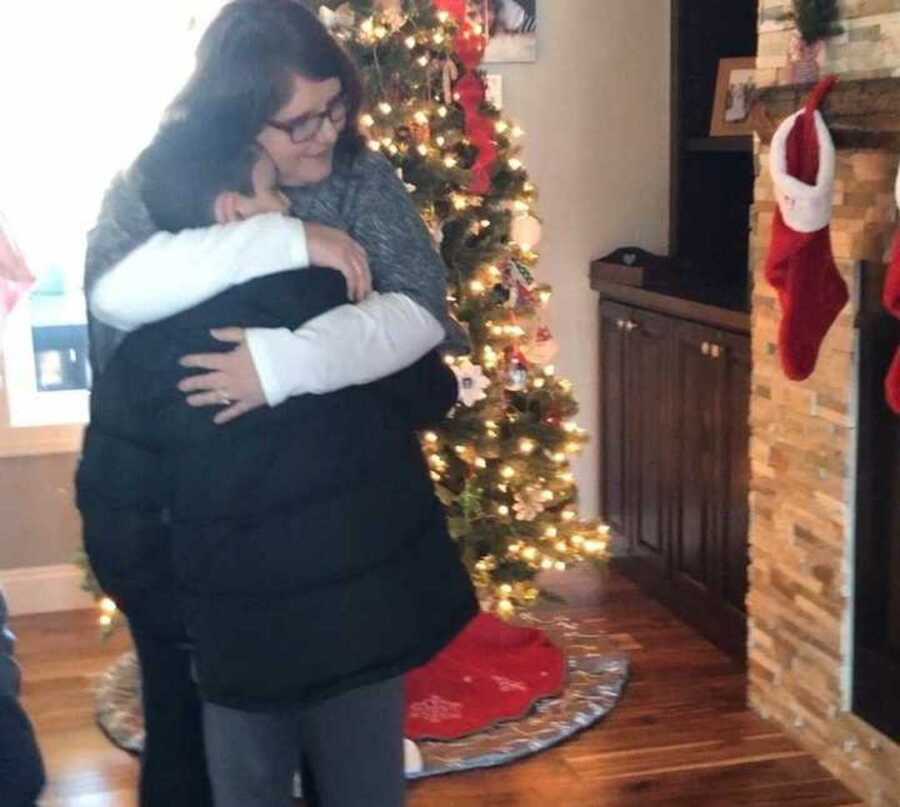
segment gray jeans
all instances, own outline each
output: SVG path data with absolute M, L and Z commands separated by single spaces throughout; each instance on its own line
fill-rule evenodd
M 405 803 L 405 784 L 403 750 L 405 691 L 403 676 L 354 690 L 310 707 L 273 712 L 246 712 L 207 703 L 204 707 L 204 727 L 208 763 L 216 807 L 293 807 L 292 780 L 301 756 L 305 759 L 316 793 L 316 807 L 402 807 Z

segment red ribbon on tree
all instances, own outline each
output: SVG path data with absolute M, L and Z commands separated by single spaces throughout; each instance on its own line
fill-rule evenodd
M 464 110 L 466 121 L 466 134 L 470 141 L 478 150 L 478 156 L 471 168 L 472 176 L 469 189 L 474 193 L 485 195 L 490 189 L 492 169 L 497 159 L 497 149 L 494 139 L 494 126 L 492 121 L 481 113 L 481 106 L 485 99 L 485 89 L 483 81 L 476 73 L 469 72 L 458 83 L 456 89 L 460 104 Z
M 490 190 L 492 169 L 497 159 L 497 148 L 494 138 L 494 126 L 491 120 L 482 114 L 481 107 L 485 99 L 485 87 L 483 81 L 476 71 L 484 56 L 485 40 L 483 35 L 476 33 L 468 17 L 466 0 L 434 0 L 435 7 L 452 15 L 460 27 L 454 43 L 455 53 L 468 72 L 456 83 L 455 92 L 465 114 L 465 131 L 468 138 L 478 151 L 478 156 L 471 168 L 472 176 L 469 189 L 472 193 L 484 195 Z

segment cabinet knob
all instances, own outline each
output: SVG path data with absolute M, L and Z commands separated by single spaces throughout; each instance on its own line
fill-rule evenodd
M 703 355 L 709 355 L 710 353 L 710 347 L 711 349 L 710 343 L 706 342 L 703 342 L 701 347 L 701 351 Z
M 639 327 L 637 322 L 632 321 L 628 321 L 625 325 L 626 330 L 630 333 Z
M 718 359 L 721 354 L 721 348 L 718 344 L 711 345 L 711 351 L 712 357 Z
M 626 324 L 625 320 L 621 319 L 618 319 L 616 323 L 617 327 L 621 330 L 625 328 Z

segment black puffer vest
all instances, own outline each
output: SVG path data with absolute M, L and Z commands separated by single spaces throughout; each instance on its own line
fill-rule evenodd
M 212 326 L 295 327 L 346 300 L 346 286 L 338 272 L 316 268 L 266 277 L 233 289 L 189 311 L 131 334 L 94 384 L 90 423 L 76 480 L 87 551 L 100 583 L 116 598 L 136 602 L 144 595 L 160 609 L 171 608 L 172 590 L 195 650 L 199 684 L 205 699 L 234 708 L 261 709 L 308 703 L 400 674 L 423 664 L 443 648 L 478 611 L 472 587 L 449 533 L 414 431 L 441 420 L 456 399 L 456 380 L 435 352 L 390 379 L 321 396 L 299 396 L 277 407 L 256 409 L 225 426 L 214 425 L 210 408 L 189 408 L 176 386 L 185 371 L 177 362 L 184 354 L 224 349 L 207 333 Z

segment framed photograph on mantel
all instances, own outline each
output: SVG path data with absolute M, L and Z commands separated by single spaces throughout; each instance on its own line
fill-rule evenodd
M 755 89 L 755 57 L 750 57 L 722 58 L 719 63 L 710 129 L 710 136 L 753 135 L 753 125 L 751 119 L 751 111 Z

